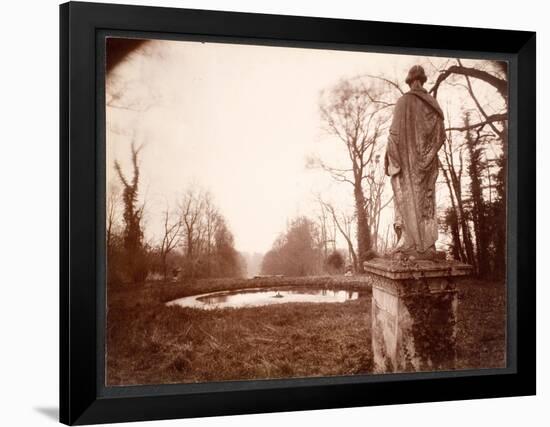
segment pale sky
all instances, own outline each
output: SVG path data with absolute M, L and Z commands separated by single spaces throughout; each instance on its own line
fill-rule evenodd
M 319 112 L 319 96 L 322 89 L 328 89 L 342 79 L 364 74 L 384 75 L 404 83 L 407 70 L 414 64 L 430 66 L 427 58 L 422 57 L 355 52 L 175 41 L 151 41 L 142 50 L 131 55 L 110 74 L 107 89 L 107 125 L 107 184 L 117 183 L 112 164 L 117 158 L 128 175 L 132 174 L 129 159 L 131 140 L 142 145 L 140 199 L 146 201 L 146 237 L 156 243 L 161 229 L 160 216 L 167 203 L 173 208 L 188 185 L 196 185 L 210 192 L 234 235 L 237 250 L 251 252 L 267 252 L 278 234 L 285 230 L 287 221 L 298 214 L 310 214 L 317 209 L 314 193 L 322 191 L 327 199 L 352 209 L 351 190 L 344 184 L 335 184 L 325 172 L 305 168 L 308 156 L 315 155 L 332 164 L 342 164 L 344 147 L 323 132 Z M 391 224 L 393 212 L 390 205 L 384 212 L 383 224 Z M 443 107 L 459 113 L 460 107 L 455 105 L 440 98 Z M 440 63 L 445 59 L 431 58 Z M 113 94 L 121 95 L 114 101 Z

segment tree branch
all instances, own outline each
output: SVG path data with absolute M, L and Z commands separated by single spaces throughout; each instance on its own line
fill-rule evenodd
M 484 121 L 473 124 L 467 126 L 459 127 L 451 127 L 444 129 L 447 131 L 458 131 L 462 132 L 467 130 L 479 128 L 490 124 L 491 123 L 502 121 L 506 121 L 508 119 L 508 115 L 504 113 L 500 114 L 495 114 L 488 116 L 486 120 Z
M 468 76 L 484 81 L 497 89 L 497 90 L 505 100 L 507 100 L 508 84 L 506 80 L 497 77 L 485 71 L 474 68 L 462 66 L 463 65 L 454 65 L 441 72 L 434 85 L 429 91 L 436 98 L 439 87 L 447 78 L 453 74 Z

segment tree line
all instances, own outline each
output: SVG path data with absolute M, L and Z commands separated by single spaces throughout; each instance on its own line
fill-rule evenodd
M 194 187 L 187 188 L 175 206 L 171 208 L 167 205 L 162 214 L 162 230 L 157 241 L 147 242 L 144 236 L 144 219 L 145 203 L 139 203 L 139 185 L 140 179 L 139 157 L 141 148 L 132 143 L 131 150 L 132 177 L 126 176 L 119 162 L 115 161 L 114 168 L 122 190 L 117 192 L 117 186 L 111 186 L 107 199 L 106 237 L 108 282 L 113 283 L 120 283 L 124 282 L 141 283 L 153 277 L 165 280 L 229 277 L 242 277 L 246 270 L 246 264 L 243 258 L 234 247 L 234 237 L 225 219 L 215 204 L 210 192 Z
M 329 252 L 325 252 L 325 244 L 319 223 L 305 216 L 298 216 L 290 221 L 287 226 L 287 230 L 276 239 L 270 251 L 265 254 L 263 258 L 261 270 L 263 274 L 271 275 L 300 276 L 309 276 L 325 274 L 336 274 L 343 273 L 345 264 L 345 255 L 335 247 Z

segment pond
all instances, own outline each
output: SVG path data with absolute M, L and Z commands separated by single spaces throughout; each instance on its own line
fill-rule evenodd
M 177 305 L 183 307 L 197 308 L 202 309 L 235 308 L 263 306 L 286 303 L 341 303 L 359 298 L 359 292 L 350 290 L 342 290 L 311 288 L 288 288 L 276 289 L 255 288 L 249 289 L 215 292 L 181 298 L 167 303 L 167 305 Z

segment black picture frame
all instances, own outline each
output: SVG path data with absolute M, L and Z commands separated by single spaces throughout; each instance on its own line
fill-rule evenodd
M 536 89 L 535 85 L 536 35 L 532 32 L 390 23 L 151 7 L 70 2 L 60 5 L 60 421 L 67 424 L 84 424 L 360 406 L 531 395 L 536 393 L 535 366 L 535 109 Z M 243 43 L 392 52 L 429 52 L 433 54 L 496 55 L 509 61 L 510 87 L 508 249 L 508 367 L 494 372 L 450 372 L 442 373 L 277 380 L 119 388 L 109 391 L 102 385 L 104 301 L 105 297 L 103 236 L 104 194 L 101 177 L 105 167 L 100 135 L 102 90 L 101 38 L 113 33 L 168 38 L 211 38 Z

